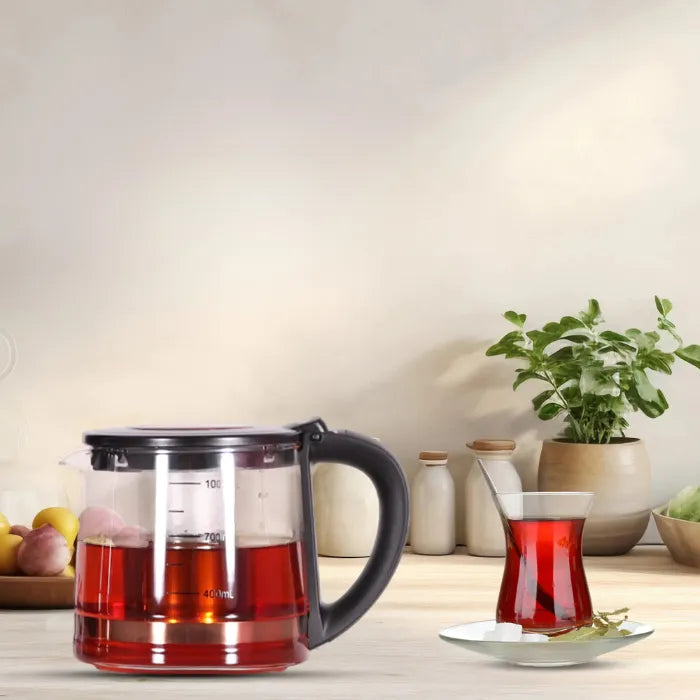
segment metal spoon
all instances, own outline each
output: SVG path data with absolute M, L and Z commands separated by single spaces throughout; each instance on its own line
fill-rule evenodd
M 489 489 L 498 513 L 503 525 L 507 539 L 519 557 L 521 562 L 525 563 L 525 572 L 528 579 L 528 588 L 532 589 L 534 583 L 536 601 L 544 608 L 555 615 L 555 602 L 552 596 L 542 589 L 538 582 L 530 577 L 526 559 L 524 558 L 515 538 L 512 528 L 498 498 L 498 492 L 494 483 L 481 458 L 477 458 L 477 462 L 480 468 Z

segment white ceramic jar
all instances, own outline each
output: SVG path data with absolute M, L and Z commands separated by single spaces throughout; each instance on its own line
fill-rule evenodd
M 512 440 L 502 440 L 480 439 L 466 445 L 473 452 L 474 460 L 467 477 L 465 486 L 466 542 L 468 553 L 475 556 L 505 556 L 505 536 L 502 522 L 488 486 L 476 460 L 481 458 L 498 492 L 522 492 L 522 482 L 510 459 L 517 445 Z
M 453 479 L 447 468 L 448 452 L 421 452 L 419 458 L 421 465 L 412 482 L 411 489 L 411 510 L 410 543 L 414 553 L 429 555 L 445 555 L 455 551 L 455 488 Z
M 330 463 L 320 463 L 315 466 L 313 474 L 313 492 L 315 524 L 318 555 L 330 557 L 370 557 L 377 533 L 379 516 L 379 504 L 375 489 L 370 479 L 357 469 L 342 464 Z

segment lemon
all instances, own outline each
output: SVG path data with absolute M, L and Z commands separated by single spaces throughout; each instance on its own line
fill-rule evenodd
M 68 564 L 60 575 L 64 577 L 73 578 L 75 578 L 75 570 L 74 566 Z
M 9 575 L 14 575 L 18 572 L 17 561 L 17 551 L 23 540 L 22 536 L 9 534 L 0 534 L 0 575 L 6 576 Z
M 69 546 L 72 546 L 76 538 L 79 528 L 79 519 L 69 510 L 62 507 L 50 507 L 42 510 L 34 517 L 32 524 L 32 528 L 37 528 L 47 524 L 52 526 L 64 536 Z
M 0 535 L 8 534 L 11 526 L 10 522 L 8 520 L 4 514 L 0 513 Z

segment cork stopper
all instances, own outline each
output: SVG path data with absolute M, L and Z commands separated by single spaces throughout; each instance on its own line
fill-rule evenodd
M 477 439 L 470 443 L 466 443 L 467 447 L 475 451 L 513 451 L 516 447 L 515 441 L 507 439 Z
M 443 461 L 448 459 L 448 452 L 444 451 L 421 451 L 419 454 L 419 460 L 426 461 Z

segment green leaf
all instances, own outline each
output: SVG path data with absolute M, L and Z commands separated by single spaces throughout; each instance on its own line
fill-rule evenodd
M 633 408 L 626 396 L 623 393 L 618 396 L 609 397 L 610 401 L 610 410 L 614 411 L 619 416 L 621 416 L 632 411 Z M 621 421 L 626 428 L 627 422 L 622 419 Z
M 615 342 L 605 346 L 599 348 L 597 352 L 604 354 L 614 352 L 620 355 L 625 356 L 630 353 L 637 353 L 637 348 L 629 344 L 625 343 L 619 343 Z
M 516 351 L 518 347 L 516 343 L 523 341 L 523 336 L 521 331 L 511 331 L 505 335 L 496 343 L 486 350 L 486 356 L 493 356 L 513 352 L 516 354 L 510 356 L 525 356 Z
M 659 330 L 665 331 L 669 333 L 677 342 L 679 346 L 683 346 L 683 342 L 682 339 L 676 330 L 675 324 L 671 322 L 668 318 L 664 317 L 659 317 L 658 322 L 658 326 Z
M 607 330 L 600 333 L 600 337 L 609 342 L 623 343 L 628 344 L 630 339 L 626 336 L 613 331 Z
M 509 349 L 498 343 L 496 343 L 488 348 L 484 354 L 489 357 L 500 355 L 505 355 L 508 350 Z
M 592 326 L 595 325 L 602 320 L 600 305 L 596 299 L 589 299 L 587 311 L 582 312 L 579 317 L 584 324 L 588 326 Z
M 522 331 L 511 331 L 503 336 L 498 342 L 502 344 L 517 342 L 522 342 L 523 336 Z
M 561 405 L 553 403 L 545 403 L 539 410 L 537 414 L 540 419 L 545 420 L 550 420 L 559 414 L 563 409 Z
M 658 401 L 658 390 L 652 385 L 644 371 L 639 369 L 633 369 L 633 376 L 638 395 L 643 401 L 656 402 Z
M 585 328 L 585 324 L 579 319 L 572 316 L 563 316 L 560 321 L 560 326 L 566 331 L 576 329 L 580 329 Z
M 556 361 L 556 362 L 569 361 L 573 359 L 573 346 L 565 346 L 550 355 L 550 359 Z
M 700 368 L 700 345 L 693 344 L 677 349 L 674 354 L 683 360 L 699 368 Z
M 578 363 L 568 362 L 569 363 L 563 362 L 549 367 L 549 371 L 558 386 L 569 380 L 575 380 L 577 383 L 580 376 L 581 369 Z
M 526 336 L 533 342 L 533 349 L 541 351 L 548 345 L 558 339 L 556 337 L 539 330 L 527 331 Z
M 515 325 L 522 329 L 526 320 L 526 314 L 520 314 L 514 311 L 510 310 L 503 314 L 504 318 Z
M 585 335 L 579 334 L 575 334 L 571 335 L 564 335 L 559 339 L 564 340 L 574 343 L 579 344 L 587 343 L 590 339 L 590 337 Z
M 652 385 L 644 371 L 636 368 L 633 371 L 634 383 L 629 392 L 629 396 L 633 399 L 633 403 L 646 415 L 653 418 L 657 417 L 664 413 L 668 407 L 668 403 L 663 393 Z
M 560 393 L 570 408 L 574 408 L 582 405 L 582 396 L 578 384 L 564 388 L 566 389 L 560 389 Z
M 547 401 L 556 392 L 552 389 L 549 389 L 542 392 L 536 396 L 532 400 L 533 407 L 537 412 L 546 400 Z
M 661 372 L 670 375 L 672 374 L 672 368 L 671 366 L 674 361 L 674 355 L 665 353 L 657 349 L 650 352 L 643 353 L 637 358 L 638 362 L 652 370 Z
M 660 335 L 654 331 L 644 333 L 636 329 L 628 329 L 626 333 L 629 339 L 636 343 L 640 350 L 653 350 L 656 344 L 660 339 Z
M 655 296 L 655 304 L 658 311 L 661 315 L 665 317 L 672 309 L 672 304 L 669 299 L 665 299 Z
M 614 394 L 617 390 L 617 384 L 605 373 L 598 368 L 585 368 L 582 373 L 579 384 L 581 395 L 605 396 Z
M 529 357 L 528 352 L 520 347 L 515 345 L 509 346 L 504 354 L 505 357 L 509 359 L 514 358 L 525 358 Z
M 538 379 L 546 381 L 546 377 L 535 372 L 531 370 L 522 369 L 524 370 L 518 372 L 516 379 L 513 384 L 513 390 L 515 390 L 523 383 L 528 380 L 533 379 Z
M 542 330 L 547 334 L 553 337 L 553 339 L 558 339 L 564 331 L 560 324 L 555 322 L 549 322 L 544 325 Z

